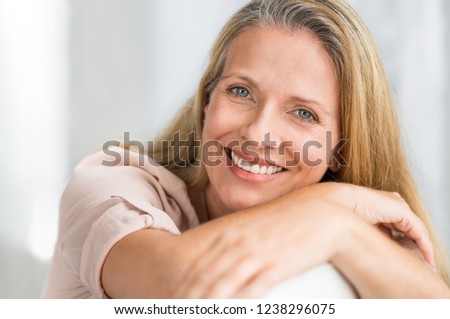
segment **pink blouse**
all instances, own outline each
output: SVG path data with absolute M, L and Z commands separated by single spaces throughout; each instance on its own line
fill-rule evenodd
M 100 278 L 102 266 L 109 251 L 118 241 L 127 235 L 138 230 L 149 228 L 163 229 L 176 235 L 200 223 L 190 200 L 185 183 L 172 173 L 148 157 L 142 155 L 139 163 L 139 154 L 116 147 L 110 147 L 110 151 L 120 155 L 120 163 L 113 166 L 103 165 L 102 162 L 111 163 L 116 159 L 101 151 L 87 157 L 77 165 L 62 196 L 60 204 L 59 233 L 49 274 L 43 294 L 44 298 L 105 298 L 106 296 L 101 285 Z M 129 162 L 125 165 L 124 159 L 129 157 Z

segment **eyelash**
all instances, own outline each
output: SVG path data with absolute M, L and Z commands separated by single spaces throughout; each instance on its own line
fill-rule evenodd
M 229 92 L 235 96 L 235 97 L 247 99 L 251 99 L 252 97 L 252 96 L 249 90 L 246 88 L 242 86 L 235 86 L 230 88 L 229 87 L 228 92 Z M 247 96 L 242 96 L 237 93 L 237 90 L 245 90 L 247 94 Z
M 234 96 L 238 98 L 251 99 L 252 97 L 250 91 L 246 88 L 242 86 L 234 86 L 226 90 Z M 305 112 L 307 113 L 312 117 L 308 118 L 303 118 L 299 115 L 297 115 L 297 118 L 302 121 L 309 123 L 316 123 L 319 121 L 318 120 L 314 113 L 311 112 L 305 109 L 299 109 L 294 111 L 294 113 L 299 112 Z M 242 96 L 237 93 L 237 90 L 245 90 L 247 94 L 247 96 Z
M 299 115 L 296 116 L 302 121 L 304 121 L 310 123 L 317 123 L 318 121 L 317 117 L 311 112 L 305 109 L 297 109 L 299 110 L 295 110 L 294 113 L 300 112 L 304 112 L 309 114 L 310 116 L 310 118 L 304 118 Z

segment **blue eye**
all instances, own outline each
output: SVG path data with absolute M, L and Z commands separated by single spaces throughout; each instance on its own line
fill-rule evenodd
M 308 111 L 303 109 L 300 109 L 295 112 L 298 116 L 300 119 L 310 121 L 314 121 L 316 120 L 314 116 L 311 112 Z
M 248 90 L 242 87 L 233 87 L 235 88 L 231 88 L 230 91 L 231 92 L 240 97 L 246 98 L 250 99 L 251 97 L 251 96 Z

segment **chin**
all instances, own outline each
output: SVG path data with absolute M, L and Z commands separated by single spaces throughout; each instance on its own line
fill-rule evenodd
M 228 208 L 234 212 L 242 210 L 271 201 L 272 200 L 281 196 L 282 195 L 271 194 L 271 196 L 265 196 L 260 193 L 249 193 L 251 194 L 244 193 L 239 194 L 231 194 L 225 198 L 222 198 L 222 200 Z

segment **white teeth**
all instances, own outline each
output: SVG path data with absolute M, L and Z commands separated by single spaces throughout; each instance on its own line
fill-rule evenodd
M 231 156 L 234 164 L 237 165 L 239 160 L 238 159 L 237 157 L 232 154 L 234 153 L 230 153 L 233 155 Z
M 267 170 L 267 166 L 261 166 L 259 172 L 260 175 L 262 175 L 266 174 Z
M 254 174 L 266 175 L 270 175 L 281 171 L 282 167 L 267 166 L 263 165 L 257 165 L 259 164 L 252 165 L 248 162 L 240 158 L 235 154 L 231 151 L 231 156 L 233 163 L 242 169 L 246 171 L 248 171 Z
M 254 174 L 259 174 L 260 168 L 258 164 L 256 164 L 252 166 L 250 171 Z

